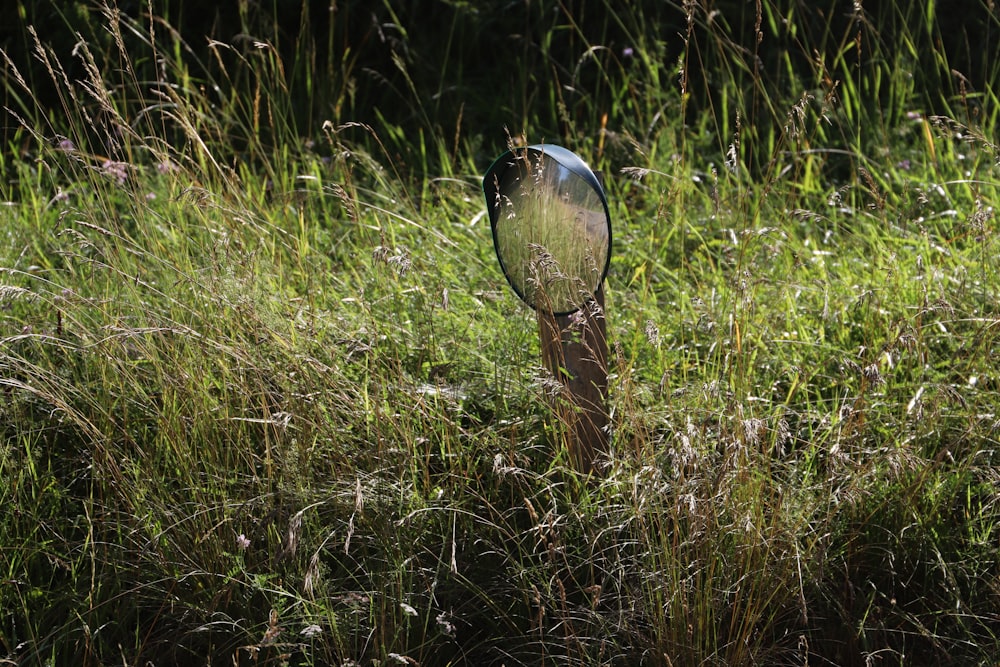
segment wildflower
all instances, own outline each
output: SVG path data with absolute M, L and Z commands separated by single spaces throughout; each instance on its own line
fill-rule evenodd
M 64 138 L 58 144 L 59 149 L 65 152 L 72 152 L 76 150 L 73 142 L 69 138 Z
M 312 637 L 322 632 L 322 629 L 319 625 L 313 624 L 304 628 L 300 633 L 302 635 L 308 638 Z
M 250 540 L 244 535 L 246 534 L 241 533 L 236 537 L 236 542 L 238 549 L 242 551 L 247 549 L 250 545 Z
M 443 611 L 436 617 L 436 621 L 441 632 L 447 636 L 451 637 L 455 636 L 456 629 L 455 625 L 448 620 L 448 616 Z
M 625 47 L 622 51 L 622 57 L 626 59 L 631 59 L 634 55 L 634 49 L 631 47 Z
M 117 181 L 118 185 L 124 184 L 128 176 L 128 167 L 127 163 L 110 160 L 106 160 L 102 166 L 102 172 Z

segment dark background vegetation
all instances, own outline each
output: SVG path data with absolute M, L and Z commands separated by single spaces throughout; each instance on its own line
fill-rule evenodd
M 299 0 L 218 3 L 176 0 L 151 3 L 158 23 L 176 28 L 174 48 L 183 49 L 193 64 L 191 75 L 202 84 L 219 76 L 221 63 L 208 47 L 210 39 L 251 51 L 259 38 L 273 44 L 283 61 L 296 126 L 302 137 L 316 136 L 323 121 L 356 121 L 396 128 L 400 139 L 434 131 L 474 144 L 487 136 L 484 158 L 502 146 L 504 127 L 516 136 L 581 144 L 595 140 L 603 113 L 609 113 L 607 128 L 643 139 L 673 120 L 666 116 L 682 114 L 693 124 L 707 112 L 726 112 L 715 131 L 732 134 L 735 104 L 723 101 L 720 77 L 733 77 L 743 93 L 744 124 L 760 138 L 784 119 L 784 112 L 768 107 L 768 100 L 783 99 L 804 81 L 820 92 L 839 76 L 900 65 L 886 60 L 886 54 L 902 54 L 912 74 L 914 110 L 890 105 L 888 87 L 860 91 L 888 116 L 883 122 L 890 127 L 909 109 L 931 114 L 950 112 L 960 97 L 973 98 L 990 84 L 999 25 L 993 3 L 985 1 L 862 3 L 862 15 L 846 0 L 710 1 L 687 3 L 663 1 L 512 0 L 481 2 L 447 0 L 303 2 Z M 96 50 L 113 48 L 100 7 L 91 2 L 14 2 L 0 29 L 0 44 L 17 63 L 35 94 L 56 113 L 60 106 L 49 75 L 36 57 L 26 26 L 34 26 L 41 39 L 63 58 L 71 81 L 83 77 L 78 60 L 68 57 L 81 36 Z M 120 2 L 117 10 L 147 25 L 149 5 L 143 2 Z M 158 65 L 149 58 L 132 63 L 141 79 L 156 81 Z M 644 99 L 670 100 L 668 91 L 685 92 L 673 105 L 645 109 Z M 4 86 L 4 105 L 17 110 L 25 103 Z M 14 126 L 8 117 L 3 122 L 8 138 Z M 408 141 L 398 141 L 396 149 L 405 155 Z M 616 104 L 624 96 L 632 104 Z

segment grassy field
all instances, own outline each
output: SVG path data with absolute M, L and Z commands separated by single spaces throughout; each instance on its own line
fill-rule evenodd
M 448 118 L 418 82 L 401 92 L 419 130 L 336 106 L 350 96 L 334 77 L 330 116 L 304 128 L 290 92 L 316 73 L 279 54 L 264 35 L 254 46 L 213 43 L 214 60 L 199 65 L 165 22 L 103 9 L 77 47 L 60 50 L 27 32 L 34 53 L 4 53 L 8 127 L 15 128 L 0 169 L 0 665 L 913 665 L 995 665 L 1000 651 L 1000 239 L 998 232 L 997 64 L 973 81 L 933 47 L 940 35 L 933 9 L 846 14 L 809 33 L 796 3 L 749 3 L 750 41 L 737 43 L 734 18 L 689 2 L 677 57 L 669 59 L 650 16 L 602 3 L 608 28 L 628 32 L 631 46 L 603 44 L 563 16 L 541 25 L 542 36 L 575 35 L 579 62 L 553 71 L 562 84 L 540 94 L 525 74 L 523 118 L 482 129 Z M 495 260 L 480 178 L 508 141 L 562 143 L 604 172 L 615 235 L 606 307 L 611 353 L 612 457 L 598 474 L 584 478 L 567 463 L 549 375 L 540 364 L 535 317 L 508 288 Z M 531 95 L 565 112 L 550 124 L 531 115 Z M 59 105 L 48 106 L 25 66 L 32 57 Z M 416 64 L 393 60 L 406 81 L 416 81 Z M 977 21 L 995 33 L 996 14 L 984 8 Z M 876 28 L 884 20 L 899 23 L 892 40 Z M 455 21 L 448 39 L 473 39 Z

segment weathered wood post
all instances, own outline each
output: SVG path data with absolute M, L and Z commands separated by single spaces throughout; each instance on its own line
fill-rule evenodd
M 608 426 L 610 421 L 607 407 L 608 375 L 608 353 L 603 288 L 599 287 L 592 302 L 576 314 L 555 316 L 541 310 L 537 311 L 543 363 L 563 385 L 563 391 L 557 398 L 557 410 L 566 430 L 566 445 L 574 464 L 580 472 L 591 473 L 600 460 L 607 457 L 609 440 Z
M 543 363 L 562 387 L 555 399 L 556 412 L 564 426 L 565 445 L 575 467 L 588 475 L 607 456 L 609 440 L 608 385 L 608 355 L 603 284 L 610 263 L 611 227 L 606 198 L 600 180 L 576 154 L 558 146 L 543 144 L 509 151 L 496 160 L 484 177 L 484 188 L 497 257 L 510 286 L 530 306 L 536 309 Z

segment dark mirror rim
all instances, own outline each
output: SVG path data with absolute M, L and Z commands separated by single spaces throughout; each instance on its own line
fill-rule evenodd
M 583 179 L 597 194 L 603 207 L 607 224 L 608 238 L 608 250 L 603 269 L 595 291 L 600 289 L 609 272 L 612 242 L 612 230 L 611 219 L 604 188 L 594 172 L 579 155 L 563 147 L 552 144 L 536 144 L 506 151 L 491 164 L 483 179 L 483 190 L 486 201 L 495 251 L 503 273 L 509 285 L 521 300 L 535 310 L 539 310 L 539 304 L 531 302 L 513 281 L 501 254 L 496 235 L 496 228 L 500 211 L 496 204 L 498 192 L 497 186 L 506 170 L 515 165 L 518 158 L 514 153 L 522 151 L 545 155 L 553 159 L 562 166 Z M 553 312 L 554 316 L 566 316 L 578 311 L 593 299 L 589 298 L 570 310 Z

